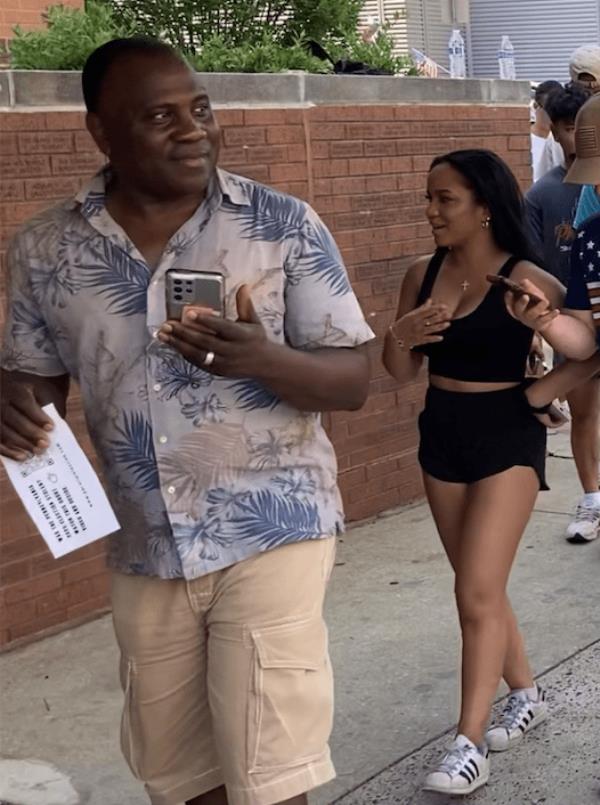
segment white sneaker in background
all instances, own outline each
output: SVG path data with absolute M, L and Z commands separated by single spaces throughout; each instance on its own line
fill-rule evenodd
M 594 540 L 599 536 L 600 528 L 600 506 L 586 503 L 585 499 L 582 499 L 577 506 L 575 516 L 571 523 L 568 525 L 565 536 L 567 540 L 572 543 L 586 543 Z
M 457 735 L 436 769 L 427 776 L 423 790 L 454 795 L 462 795 L 472 793 L 488 781 L 490 764 L 486 746 L 481 750 L 464 735 Z

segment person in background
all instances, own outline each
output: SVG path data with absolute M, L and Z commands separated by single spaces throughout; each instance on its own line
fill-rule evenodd
M 579 185 L 563 182 L 575 159 L 575 118 L 589 97 L 589 91 L 574 82 L 567 86 L 551 93 L 546 102 L 546 110 L 552 122 L 552 134 L 564 151 L 565 167 L 556 167 L 531 187 L 525 197 L 527 218 L 533 244 L 544 257 L 544 267 L 566 286 L 569 281 L 571 248 L 575 238 L 574 226 L 581 190 Z M 567 526 L 565 538 L 571 542 L 583 542 L 595 538 L 600 526 L 600 511 L 587 505 L 589 495 L 598 489 L 598 464 L 600 456 L 599 432 L 600 420 L 600 383 L 596 377 L 570 391 L 567 397 L 571 418 L 571 441 L 574 459 L 584 495 L 576 507 L 574 519 Z
M 562 379 L 572 372 L 597 373 L 600 368 L 598 349 L 600 345 L 600 212 L 586 219 L 577 232 L 571 255 L 571 269 L 563 313 L 557 310 L 535 284 L 524 283 L 526 290 L 542 297 L 542 301 L 534 306 L 528 305 L 528 296 L 516 301 L 507 295 L 509 310 L 523 323 L 540 332 L 547 341 L 567 358 L 583 362 L 580 367 L 564 365 L 530 386 L 526 393 L 530 404 L 541 413 L 550 401 L 549 396 L 567 391 Z M 576 119 L 575 142 L 576 157 L 564 181 L 578 185 L 591 182 L 596 194 L 600 193 L 600 93 L 587 101 L 580 110 Z M 590 478 L 589 489 L 580 501 L 576 522 L 579 520 L 577 531 L 580 541 L 589 542 L 597 537 L 600 526 L 600 492 L 598 488 L 598 466 L 597 459 Z M 599 381 L 595 379 L 586 385 L 595 384 L 596 392 Z M 598 430 L 593 436 L 597 442 Z
M 574 84 L 564 88 L 560 85 L 547 97 L 545 111 L 551 122 L 551 133 L 563 152 L 563 164 L 554 167 L 530 188 L 525 195 L 526 217 L 533 246 L 543 258 L 544 268 L 566 286 L 568 279 L 571 246 L 575 235 L 573 226 L 581 189 L 577 186 L 563 183 L 567 172 L 575 159 L 575 119 L 579 110 L 588 99 L 588 92 Z
M 101 460 L 121 530 L 110 538 L 113 620 L 121 654 L 121 680 L 125 695 L 121 734 L 123 754 L 154 805 L 305 805 L 308 791 L 335 777 L 328 744 L 333 714 L 333 685 L 323 601 L 343 520 L 335 454 L 321 423 L 321 411 L 360 408 L 369 392 L 369 361 L 365 345 L 373 336 L 360 310 L 334 239 L 307 203 L 217 167 L 221 133 L 202 80 L 171 47 L 155 39 L 137 38 L 111 40 L 89 55 L 82 76 L 88 130 L 110 163 L 77 196 L 39 214 L 17 233 L 9 253 L 9 307 L 3 353 L 4 383 L 0 427 L 0 451 L 18 461 L 46 449 L 52 424 L 41 407 L 51 401 L 64 414 L 70 376 L 78 377 L 90 435 Z M 182 318 L 165 321 L 166 273 L 171 267 L 219 273 L 226 283 L 223 310 L 187 309 Z
M 584 45 L 576 49 L 570 57 L 569 69 L 573 84 L 582 88 L 592 95 L 600 93 L 600 45 Z M 580 195 L 579 202 L 574 221 L 574 227 L 578 230 L 587 219 L 600 212 L 600 196 L 593 184 L 584 184 Z
M 461 709 L 456 735 L 443 759 L 425 780 L 425 789 L 450 794 L 468 794 L 486 783 L 491 769 L 487 750 L 506 751 L 547 716 L 544 692 L 536 685 L 506 589 L 515 554 L 539 492 L 545 485 L 546 428 L 532 416 L 524 395 L 526 363 L 534 334 L 506 311 L 503 292 L 489 285 L 486 274 L 537 281 L 555 305 L 561 304 L 565 289 L 556 279 L 536 265 L 525 227 L 522 198 L 517 182 L 507 165 L 496 155 L 483 149 L 452 152 L 433 161 L 428 177 L 426 212 L 437 248 L 433 257 L 420 258 L 409 268 L 401 288 L 396 319 L 386 334 L 383 357 L 385 368 L 400 384 L 412 381 L 428 356 L 429 384 L 424 409 L 419 418 L 419 456 L 427 498 L 444 548 L 455 574 L 455 595 L 462 635 Z M 488 726 L 491 705 L 502 676 L 512 691 L 498 721 Z
M 587 44 L 579 47 L 571 54 L 569 61 L 569 72 L 572 81 L 577 83 L 584 89 L 593 94 L 600 92 L 600 45 L 596 44 Z
M 562 89 L 562 85 L 557 81 L 550 80 L 540 83 L 534 90 L 533 108 L 534 120 L 530 130 L 533 178 L 534 183 L 552 169 L 563 164 L 563 151 L 552 135 L 550 119 L 545 109 L 545 105 L 548 97 L 553 91 Z

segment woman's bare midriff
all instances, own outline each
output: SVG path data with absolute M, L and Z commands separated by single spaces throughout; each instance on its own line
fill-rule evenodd
M 429 380 L 431 386 L 447 391 L 471 393 L 499 391 L 519 386 L 520 384 L 516 382 L 500 382 L 496 383 L 463 381 L 436 375 L 430 375 Z

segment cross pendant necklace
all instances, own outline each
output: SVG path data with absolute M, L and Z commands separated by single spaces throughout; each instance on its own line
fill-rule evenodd
M 470 283 L 466 280 L 465 280 L 461 283 L 461 287 L 464 293 L 470 286 Z

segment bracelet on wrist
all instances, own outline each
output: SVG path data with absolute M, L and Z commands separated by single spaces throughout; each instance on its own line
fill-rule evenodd
M 402 338 L 397 335 L 394 330 L 393 325 L 389 325 L 389 330 L 396 342 L 396 343 L 402 351 L 408 351 L 412 350 L 414 345 L 410 345 Z

